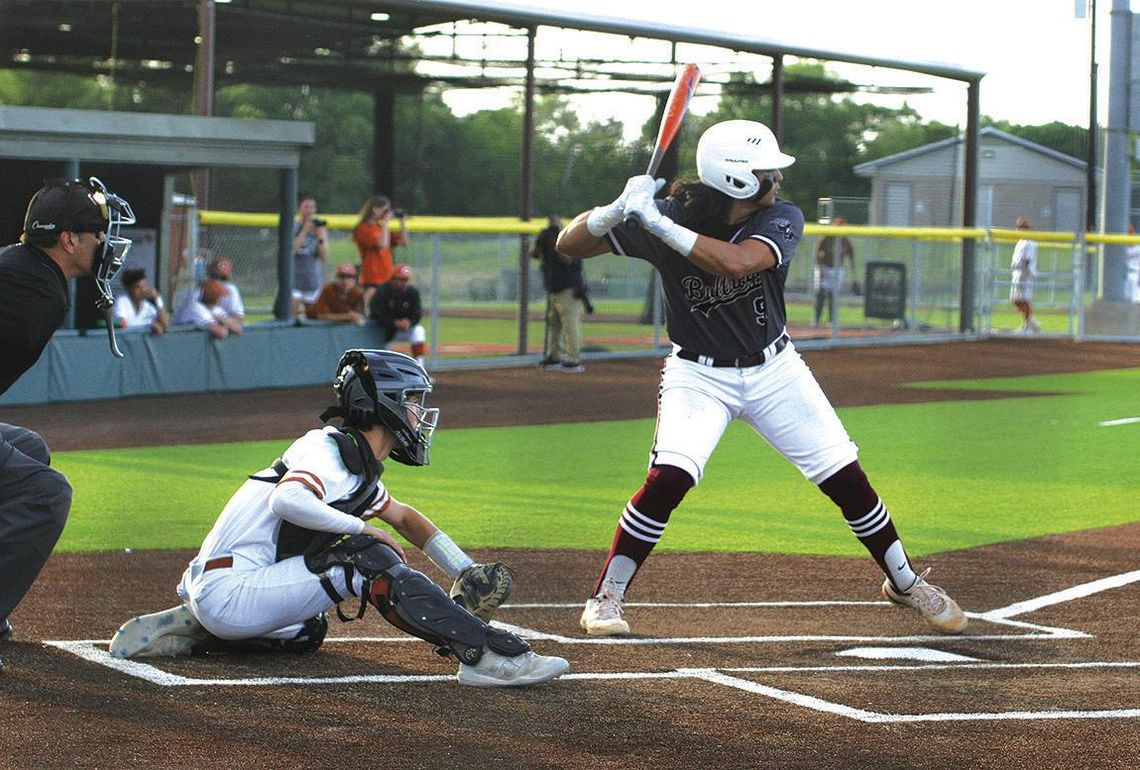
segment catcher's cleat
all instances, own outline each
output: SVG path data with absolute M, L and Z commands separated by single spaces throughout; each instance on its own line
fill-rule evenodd
M 461 684 L 478 687 L 513 687 L 534 685 L 549 681 L 560 676 L 569 670 L 569 662 L 561 657 L 536 655 L 532 650 L 512 657 L 500 654 L 485 648 L 479 661 L 475 665 L 461 664 L 456 678 Z
M 915 609 L 930 626 L 941 633 L 948 634 L 959 634 L 967 627 L 967 618 L 956 602 L 941 588 L 927 583 L 925 578 L 930 572 L 929 567 L 919 575 L 915 584 L 905 593 L 894 588 L 889 579 L 885 579 L 881 589 L 882 597 L 898 605 Z
M 211 637 L 187 605 L 183 604 L 163 611 L 136 617 L 128 621 L 119 628 L 110 642 L 109 651 L 112 657 L 129 658 L 190 655 L 195 645 Z
M 497 608 L 509 598 L 514 586 L 514 571 L 502 562 L 487 564 L 472 564 L 462 570 L 456 578 L 450 590 L 450 597 L 463 608 L 486 623 L 490 622 Z
M 630 633 L 629 623 L 623 618 L 623 610 L 622 601 L 616 598 L 606 591 L 596 596 L 588 599 L 580 620 L 581 627 L 590 636 L 608 636 L 625 635 Z

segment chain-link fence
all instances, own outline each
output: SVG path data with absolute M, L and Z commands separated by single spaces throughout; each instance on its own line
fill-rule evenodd
M 962 333 L 1000 334 L 1017 332 L 1022 319 L 1010 300 L 1010 257 L 1018 231 L 999 231 L 810 225 L 786 276 L 787 320 L 793 338 L 837 343 L 878 337 L 901 340 Z M 544 330 L 545 297 L 538 261 L 528 257 L 532 238 L 540 223 L 517 223 L 497 233 L 472 224 L 465 233 L 463 222 L 432 233 L 410 225 L 410 244 L 395 249 L 395 260 L 409 264 L 423 298 L 432 359 L 541 354 Z M 646 262 L 607 254 L 584 262 L 594 314 L 585 316 L 582 341 L 586 354 L 655 352 L 668 342 L 657 297 L 655 274 Z M 1107 306 L 1096 297 L 1098 269 L 1095 250 L 1087 260 L 1080 255 L 1089 245 L 1072 234 L 1034 233 L 1041 238 L 1033 309 L 1045 335 L 1140 337 L 1126 322 L 1132 306 Z M 244 293 L 249 321 L 271 320 L 277 285 L 277 233 L 276 226 L 202 225 L 198 237 L 201 258 L 229 257 L 234 265 L 234 280 Z M 823 292 L 815 251 L 827 233 L 847 238 L 854 258 L 828 292 Z M 328 280 L 340 263 L 358 263 L 358 253 L 346 229 L 331 232 L 330 257 L 324 268 Z M 962 323 L 963 242 L 974 241 L 976 290 L 966 323 Z M 174 282 L 177 287 L 193 283 L 192 260 Z M 519 286 L 527 285 L 526 318 L 520 316 Z M 1117 324 L 1100 318 L 1104 314 L 1122 316 Z M 528 271 L 525 283 L 519 280 L 520 264 Z

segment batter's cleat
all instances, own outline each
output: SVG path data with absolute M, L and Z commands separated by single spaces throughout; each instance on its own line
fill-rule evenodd
M 163 611 L 133 618 L 120 627 L 110 642 L 109 651 L 113 658 L 131 658 L 190 655 L 195 645 L 211 637 L 187 605 L 183 604 Z
M 925 577 L 931 572 L 928 567 L 918 577 L 914 585 L 905 593 L 894 588 L 889 578 L 885 579 L 881 589 L 882 597 L 898 605 L 915 609 L 930 626 L 941 633 L 948 634 L 959 634 L 966 628 L 967 618 L 956 602 L 941 588 L 927 583 Z
M 0 620 L 0 643 L 5 643 L 11 640 L 13 633 L 13 628 L 7 618 L 2 619 L 4 620 Z
M 475 665 L 461 664 L 457 676 L 459 683 L 475 687 L 520 687 L 544 683 L 565 674 L 570 668 L 569 662 L 563 658 L 554 656 L 542 656 L 530 651 L 511 657 L 500 654 L 486 648 L 479 661 Z
M 629 623 L 623 618 L 622 600 L 617 599 L 607 592 L 588 599 L 580 620 L 581 627 L 590 636 L 608 636 L 625 635 L 630 633 Z
M 469 612 L 487 623 L 491 621 L 496 609 L 506 601 L 512 593 L 514 585 L 514 571 L 504 563 L 496 562 L 488 564 L 472 564 L 462 570 L 456 578 L 449 592 L 451 599 Z

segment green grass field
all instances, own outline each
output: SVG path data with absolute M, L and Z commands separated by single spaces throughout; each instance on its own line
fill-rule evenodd
M 914 556 L 985 544 L 1140 520 L 1140 475 L 1129 469 L 1140 454 L 1140 423 L 1101 427 L 1100 422 L 1140 416 L 1140 368 L 1095 373 L 925 384 L 930 387 L 1014 390 L 1028 397 L 843 409 L 840 415 L 862 450 L 863 462 Z M 653 420 L 439 431 L 430 467 L 414 469 L 388 462 L 385 481 L 395 496 L 419 507 L 465 546 L 605 549 L 622 506 L 641 483 L 654 426 Z M 71 518 L 59 546 L 66 551 L 197 547 L 222 506 L 246 475 L 267 466 L 288 444 L 287 440 L 143 449 L 58 452 L 53 463 L 69 476 L 76 490 Z M 702 484 L 690 493 L 660 547 L 667 550 L 706 550 L 858 555 L 861 549 L 827 499 L 742 424 L 734 422 L 711 461 Z

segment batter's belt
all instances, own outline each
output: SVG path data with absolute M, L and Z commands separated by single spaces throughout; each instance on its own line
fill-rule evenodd
M 785 349 L 790 340 L 788 335 L 784 332 L 776 341 L 760 352 L 737 358 L 714 358 L 683 349 L 678 350 L 675 355 L 679 358 L 707 366 L 716 367 L 731 367 L 742 368 L 758 366 L 777 355 Z

